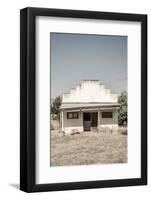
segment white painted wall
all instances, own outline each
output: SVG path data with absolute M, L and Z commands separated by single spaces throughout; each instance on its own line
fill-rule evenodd
M 63 122 L 62 131 L 63 131 L 67 134 L 69 134 L 75 132 L 83 132 L 84 129 L 83 124 L 83 112 L 81 111 L 77 112 L 79 113 L 79 115 L 78 119 L 67 119 L 67 112 L 70 112 L 70 110 L 66 111 L 66 110 L 60 112 L 64 114 L 60 115 L 63 116 Z M 91 110 L 90 112 L 98 112 L 98 129 L 101 130 L 102 128 L 117 129 L 118 127 L 118 111 L 117 109 L 110 111 L 114 113 L 113 114 L 112 118 L 102 118 L 102 111 L 98 111 L 98 109 L 94 109 L 96 110 Z M 88 112 L 90 111 L 86 111 Z
M 67 111 L 63 111 L 63 120 L 64 118 L 63 123 L 63 131 L 68 134 L 75 132 L 82 132 L 83 130 L 83 113 L 81 112 L 77 112 L 79 113 L 79 117 L 76 119 L 67 119 Z
M 102 81 L 81 81 L 81 83 L 80 84 L 75 86 L 74 88 L 69 91 L 69 93 L 63 94 L 62 99 L 62 103 L 65 103 L 70 102 L 68 103 L 75 102 L 113 102 L 113 103 L 117 102 L 117 94 L 115 94 L 111 93 L 110 89 L 105 88 L 105 85 L 100 82 Z
M 118 110 L 117 109 L 110 112 L 113 112 L 113 114 L 112 118 L 102 118 L 102 111 L 100 111 L 100 120 L 99 125 L 109 125 L 118 124 Z
M 118 110 L 116 109 L 111 111 L 113 112 L 113 114 L 112 118 L 102 118 L 102 111 L 100 111 L 100 116 L 99 121 L 100 119 L 98 129 L 101 130 L 105 128 L 109 128 L 109 129 L 113 130 L 113 131 L 118 129 Z

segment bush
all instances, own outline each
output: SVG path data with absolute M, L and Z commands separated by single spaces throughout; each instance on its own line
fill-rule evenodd
M 127 92 L 125 91 L 123 92 L 122 92 L 118 99 L 118 103 L 120 104 L 120 108 L 118 112 L 118 124 L 121 125 L 127 125 Z
M 51 104 L 51 114 L 54 120 L 59 120 L 60 118 L 60 108 L 62 100 L 60 96 L 56 97 L 55 99 Z

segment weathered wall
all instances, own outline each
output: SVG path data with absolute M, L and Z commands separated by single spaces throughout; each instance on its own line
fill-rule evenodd
M 62 130 L 67 133 L 78 132 L 82 132 L 83 130 L 83 113 L 81 112 L 79 112 L 79 116 L 78 119 L 67 119 L 67 111 L 63 111 L 63 128 Z
M 83 112 L 80 111 L 79 114 L 79 118 L 77 119 L 67 119 L 67 111 L 64 111 L 63 114 L 63 128 L 62 130 L 67 133 L 78 132 L 82 132 L 83 130 Z M 104 128 L 115 129 L 119 128 L 118 127 L 118 110 L 114 110 L 112 111 L 113 113 L 113 117 L 111 118 L 102 118 L 102 111 L 97 111 L 98 113 L 98 129 L 101 130 Z M 96 111 L 95 109 L 94 111 Z
M 106 89 L 105 87 L 100 81 L 96 80 L 83 80 L 81 83 L 74 88 L 69 91 L 69 93 L 67 93 L 63 94 L 62 99 L 62 103 L 81 102 L 110 102 L 114 103 L 117 102 L 117 94 L 115 94 L 111 93 L 110 89 Z
M 118 110 L 116 109 L 112 111 L 113 113 L 113 117 L 111 118 L 102 118 L 102 111 L 100 111 L 100 116 L 99 120 L 98 129 L 101 131 L 105 129 L 109 129 L 113 131 L 118 129 Z
M 114 124 L 118 124 L 118 111 L 116 110 L 111 111 L 113 112 L 113 117 L 111 118 L 102 118 L 102 111 L 100 111 L 100 118 L 99 125 L 103 125 Z

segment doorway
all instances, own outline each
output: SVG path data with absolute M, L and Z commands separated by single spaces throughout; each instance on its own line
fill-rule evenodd
M 98 112 L 84 112 L 83 115 L 83 123 L 84 131 L 90 131 L 91 129 L 91 127 L 97 127 L 98 123 Z

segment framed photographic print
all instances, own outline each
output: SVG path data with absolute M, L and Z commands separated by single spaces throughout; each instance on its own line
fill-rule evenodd
M 70 10 L 39 8 L 26 8 L 21 10 L 20 15 L 20 128 L 20 189 L 27 192 L 98 188 L 143 185 L 147 185 L 147 16 L 142 14 L 133 14 Z

